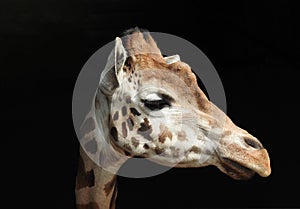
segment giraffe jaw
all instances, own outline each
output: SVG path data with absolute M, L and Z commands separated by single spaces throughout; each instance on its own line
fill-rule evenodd
M 219 166 L 217 166 L 220 170 L 226 174 L 234 179 L 239 180 L 246 180 L 252 178 L 255 174 L 256 173 L 260 175 L 262 177 L 268 177 L 271 173 L 270 161 L 269 156 L 266 150 L 267 149 L 260 149 L 262 150 L 252 151 L 251 155 L 245 153 L 241 156 L 227 156 L 219 157 Z
M 220 170 L 232 178 L 238 180 L 247 180 L 251 178 L 255 175 L 255 171 L 251 170 L 251 169 L 246 167 L 235 161 L 228 158 L 222 158 L 221 162 L 221 166 Z

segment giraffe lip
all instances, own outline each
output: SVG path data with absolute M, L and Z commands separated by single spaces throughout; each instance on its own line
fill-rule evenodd
M 251 178 L 255 175 L 255 172 L 252 170 L 246 167 L 235 161 L 228 158 L 222 158 L 222 162 L 221 162 L 223 169 L 224 172 L 229 176 L 234 179 L 239 180 L 247 180 Z

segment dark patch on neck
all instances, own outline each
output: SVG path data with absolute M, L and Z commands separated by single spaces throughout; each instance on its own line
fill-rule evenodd
M 122 112 L 122 114 L 123 116 L 127 115 L 127 107 L 125 106 L 123 106 L 121 110 Z
M 119 110 L 118 112 L 117 110 L 113 116 L 113 120 L 115 121 L 119 119 Z
M 112 136 L 114 140 L 114 141 L 118 141 L 118 133 L 116 127 L 112 127 L 110 131 L 110 133 Z
M 81 137 L 82 137 L 86 134 L 94 130 L 95 128 L 95 123 L 93 119 L 94 118 L 89 117 L 91 118 L 86 119 L 80 129 Z
M 115 186 L 116 178 L 116 174 L 109 182 L 104 185 L 104 189 L 106 196 L 108 196 L 114 187 Z
M 91 138 L 93 139 L 91 140 L 84 145 L 85 150 L 91 153 L 91 154 L 95 154 L 97 151 L 97 147 L 98 149 L 97 143 L 95 138 Z
M 76 204 L 76 208 L 79 209 L 100 209 L 97 203 L 95 202 L 90 202 L 87 204 Z
M 132 103 L 131 102 L 131 97 L 127 95 L 125 98 L 125 102 L 128 104 Z
M 129 115 L 129 118 L 127 120 L 128 127 L 131 132 L 133 129 L 134 123 L 131 117 Z
M 146 139 L 149 140 L 153 140 L 153 139 L 150 135 L 152 132 L 152 126 L 150 124 L 149 120 L 146 118 L 144 118 L 144 122 L 139 124 L 142 126 L 137 130 L 137 133 L 141 135 Z
M 134 108 L 130 108 L 130 112 L 135 116 L 139 116 L 142 114 L 140 113 Z
M 81 156 L 80 155 L 78 165 L 78 169 L 76 183 L 76 190 L 79 190 L 86 187 L 91 187 L 95 185 L 95 178 L 94 171 L 92 168 L 90 171 L 86 171 L 85 167 L 84 162 Z
M 127 132 L 126 123 L 124 122 L 122 122 L 122 134 L 125 139 L 127 136 Z

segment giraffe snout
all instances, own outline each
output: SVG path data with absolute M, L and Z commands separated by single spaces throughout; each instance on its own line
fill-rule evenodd
M 225 173 L 235 179 L 248 179 L 256 173 L 263 177 L 266 177 L 270 175 L 271 171 L 269 155 L 267 151 L 263 146 L 259 140 L 253 136 L 247 133 L 246 134 L 242 133 L 244 134 L 239 134 L 230 136 L 226 138 L 222 139 L 219 149 L 220 165 L 220 169 Z

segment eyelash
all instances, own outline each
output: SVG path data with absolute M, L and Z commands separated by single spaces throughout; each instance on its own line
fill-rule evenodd
M 170 107 L 171 105 L 170 99 L 169 99 L 162 97 L 162 99 L 160 100 L 140 100 L 144 103 L 145 107 L 146 107 L 151 110 L 160 110 L 164 108 L 165 107 Z

